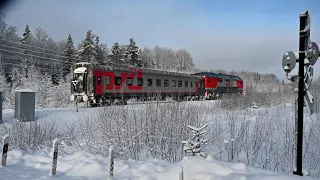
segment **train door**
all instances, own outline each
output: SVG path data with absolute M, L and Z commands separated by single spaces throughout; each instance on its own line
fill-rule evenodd
M 95 79 L 96 93 L 98 95 L 102 95 L 103 93 L 103 87 L 102 74 L 100 73 L 95 73 Z
M 205 93 L 205 84 L 204 86 L 205 82 L 205 79 L 203 78 L 198 81 L 198 86 L 197 84 L 198 88 L 198 91 L 199 95 L 204 95 Z

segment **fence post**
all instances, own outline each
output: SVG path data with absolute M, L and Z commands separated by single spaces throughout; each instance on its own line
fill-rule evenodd
M 3 142 L 2 155 L 2 159 L 1 164 L 2 166 L 6 166 L 7 156 L 9 141 L 9 134 L 6 134 L 3 138 Z
M 180 168 L 179 176 L 179 180 L 183 180 L 184 178 L 184 177 L 183 164 Z
M 54 138 L 53 145 L 53 155 L 52 166 L 50 172 L 49 176 L 50 175 L 51 176 L 55 176 L 56 174 L 57 165 L 58 155 L 59 140 L 57 137 L 55 140 Z
M 114 148 L 112 145 L 109 149 L 109 176 L 108 180 L 113 180 L 113 176 L 114 162 Z

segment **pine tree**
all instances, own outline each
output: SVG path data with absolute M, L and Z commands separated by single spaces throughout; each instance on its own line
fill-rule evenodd
M 98 64 L 98 63 L 95 57 L 96 57 L 96 47 L 94 41 L 94 35 L 92 34 L 92 30 L 88 30 L 87 33 L 86 37 L 83 43 L 83 45 L 79 51 L 79 56 L 80 56 L 82 61 L 87 62 L 94 64 Z
M 111 51 L 108 55 L 108 56 L 110 59 L 109 64 L 113 65 L 120 66 L 124 64 L 124 61 L 122 53 L 120 46 L 118 42 L 115 42 L 112 47 L 111 50 Z
M 103 50 L 102 49 L 100 46 L 100 41 L 99 36 L 96 36 L 95 43 L 96 53 L 96 57 L 95 57 L 98 63 L 102 65 L 104 64 L 104 59 L 105 59 Z
M 126 52 L 126 56 L 128 64 L 132 65 L 130 66 L 138 67 L 142 67 L 142 63 L 139 52 L 139 48 L 136 45 L 136 43 L 133 38 L 130 38 L 130 43 L 127 47 Z
M 51 69 L 50 76 L 51 74 L 51 81 L 53 84 L 54 85 L 59 85 L 60 74 L 59 71 L 59 63 L 53 63 L 53 65 Z M 65 68 L 65 66 L 69 66 L 70 68 L 70 65 L 66 65 L 62 68 Z
M 70 33 L 69 35 L 66 44 L 66 46 L 64 54 L 64 59 L 63 74 L 64 79 L 69 72 L 70 74 L 70 69 L 72 64 L 76 63 L 76 52 L 71 35 Z
M 25 32 L 23 34 L 23 38 L 21 40 L 23 52 L 25 55 L 23 62 L 21 64 L 23 70 L 24 68 L 24 74 L 27 79 L 29 73 L 28 70 L 28 69 L 31 65 L 32 64 L 31 59 L 31 42 L 32 34 L 30 30 L 28 25 L 26 25 L 25 30 Z

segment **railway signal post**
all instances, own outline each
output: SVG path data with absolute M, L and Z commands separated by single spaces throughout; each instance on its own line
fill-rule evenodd
M 313 113 L 313 106 L 314 102 L 313 97 L 309 91 L 310 87 L 313 77 L 313 66 L 316 62 L 320 54 L 319 50 L 318 45 L 310 40 L 310 25 L 311 20 L 310 15 L 308 11 L 300 14 L 299 42 L 299 52 L 295 53 L 291 51 L 286 52 L 283 57 L 282 62 L 282 66 L 289 80 L 298 84 L 297 93 L 298 91 L 297 106 L 295 115 L 296 123 L 296 169 L 293 173 L 296 175 L 303 176 L 302 169 L 303 145 L 303 109 L 305 105 L 308 109 L 311 116 Z M 299 64 L 298 74 L 289 77 L 288 75 L 295 67 L 298 62 L 298 66 Z

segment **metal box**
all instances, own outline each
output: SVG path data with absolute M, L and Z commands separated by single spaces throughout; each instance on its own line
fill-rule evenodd
M 15 97 L 14 114 L 14 118 L 21 121 L 21 122 L 25 122 L 34 121 L 35 119 L 35 91 L 27 89 L 23 89 L 25 90 L 19 90 L 15 91 Z

